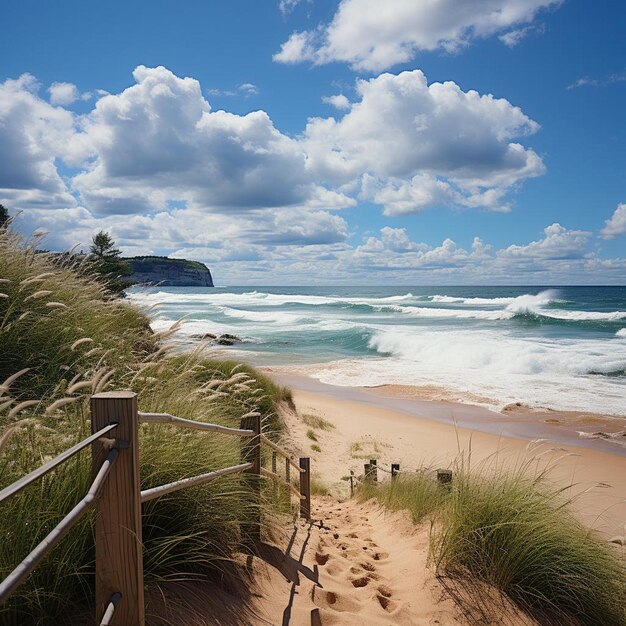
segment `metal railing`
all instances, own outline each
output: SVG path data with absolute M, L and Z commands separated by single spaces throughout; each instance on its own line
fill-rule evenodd
M 252 411 L 242 417 L 239 429 L 182 418 L 165 413 L 144 413 L 138 411 L 136 394 L 129 392 L 105 392 L 91 397 L 91 435 L 47 463 L 0 491 L 0 503 L 16 494 L 90 445 L 92 452 L 93 481 L 87 493 L 23 561 L 0 584 L 0 603 L 5 602 L 90 508 L 96 508 L 95 538 L 96 556 L 95 612 L 96 622 L 103 626 L 144 626 L 144 595 L 141 514 L 141 504 L 185 488 L 201 485 L 224 476 L 242 472 L 255 505 L 251 519 L 241 528 L 242 536 L 254 541 L 260 540 L 261 520 L 261 477 L 266 478 L 281 484 L 300 500 L 300 515 L 308 519 L 310 515 L 310 458 L 299 458 L 299 466 L 286 451 L 261 433 L 261 414 Z M 160 424 L 241 437 L 241 463 L 145 490 L 140 489 L 139 466 L 139 423 Z M 262 467 L 261 444 L 272 449 L 272 471 Z M 285 478 L 280 477 L 276 469 L 277 453 L 285 458 Z M 299 473 L 299 490 L 291 483 L 290 474 L 291 467 Z

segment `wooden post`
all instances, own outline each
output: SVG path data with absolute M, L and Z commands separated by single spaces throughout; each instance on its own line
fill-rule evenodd
M 437 480 L 442 486 L 446 488 L 450 488 L 451 486 L 453 474 L 452 470 L 446 469 L 437 469 Z
M 301 495 L 300 508 L 300 516 L 306 519 L 310 519 L 311 507 L 310 473 L 310 457 L 301 457 L 299 460 L 300 469 L 306 470 L 304 472 L 300 472 L 300 491 Z
M 391 478 L 394 479 L 396 478 L 400 470 L 400 464 L 391 464 Z
M 144 589 L 142 551 L 141 505 L 139 467 L 137 398 L 135 393 L 127 391 L 97 393 L 91 397 L 91 429 L 95 432 L 116 421 L 119 425 L 106 436 L 115 439 L 119 453 L 100 494 L 96 504 L 95 541 L 96 556 L 95 589 L 96 611 L 96 623 L 100 622 L 108 604 L 115 593 L 121 594 L 121 600 L 112 618 L 111 625 L 128 626 L 143 626 L 145 622 Z M 105 441 L 99 439 L 92 444 L 92 465 L 94 474 L 99 470 L 110 448 Z
M 364 466 L 364 481 L 369 481 L 371 478 L 371 467 L 370 463 L 365 463 Z
M 377 460 L 375 459 L 370 459 L 370 471 L 373 482 L 377 482 Z
M 290 478 L 290 459 L 286 457 L 285 460 L 285 478 L 288 483 L 290 483 L 291 479 Z
M 354 471 L 352 470 L 350 470 L 350 474 L 349 478 L 350 482 L 350 494 L 352 498 L 354 494 Z
M 259 414 L 241 418 L 241 429 L 254 430 L 255 436 L 242 438 L 241 454 L 243 463 L 253 463 L 252 467 L 245 473 L 246 481 L 251 493 L 253 510 L 250 515 L 250 522 L 241 526 L 242 539 L 244 544 L 249 544 L 260 540 L 261 534 L 260 528 L 261 524 L 261 482 L 260 478 L 261 470 L 261 419 Z

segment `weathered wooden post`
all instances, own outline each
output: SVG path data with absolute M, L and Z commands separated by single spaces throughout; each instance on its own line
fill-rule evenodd
M 448 489 L 451 488 L 452 478 L 453 478 L 453 474 L 452 470 L 446 469 L 437 469 L 437 480 L 441 486 Z
M 392 480 L 396 478 L 400 470 L 400 464 L 391 464 L 391 476 Z
M 373 482 L 377 482 L 377 460 L 375 459 L 370 459 L 370 471 Z
M 365 463 L 364 466 L 364 482 L 372 480 L 371 479 L 371 467 L 370 463 Z
M 305 471 L 300 472 L 300 491 L 301 495 L 300 508 L 300 516 L 306 519 L 310 519 L 311 509 L 310 471 L 310 457 L 300 457 L 299 462 L 300 468 Z
M 289 482 L 290 484 L 290 459 L 286 457 L 285 460 L 285 478 L 288 484 Z
M 353 497 L 354 493 L 354 471 L 352 470 L 350 470 L 350 474 L 349 478 L 350 484 L 350 496 Z
M 143 626 L 145 622 L 140 483 L 139 469 L 137 394 L 127 391 L 96 393 L 91 399 L 91 427 L 93 433 L 116 421 L 119 425 L 107 435 L 113 438 L 119 453 L 96 503 L 95 541 L 96 557 L 95 588 L 96 612 L 96 622 L 100 623 L 105 611 L 115 593 L 121 594 L 121 600 L 109 624 L 123 626 Z M 111 447 L 111 440 L 99 439 L 92 444 L 92 465 L 94 475 L 98 472 Z
M 251 437 L 243 437 L 241 449 L 242 463 L 252 463 L 252 467 L 245 472 L 245 479 L 251 494 L 252 502 L 252 509 L 249 522 L 241 526 L 241 533 L 244 544 L 259 541 L 261 536 L 261 482 L 260 478 L 261 470 L 261 418 L 259 414 L 242 417 L 240 425 L 241 429 L 254 431 L 255 435 Z

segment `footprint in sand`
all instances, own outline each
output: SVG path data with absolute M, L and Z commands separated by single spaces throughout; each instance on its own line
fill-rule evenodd
M 354 613 L 360 609 L 360 603 L 354 599 L 334 591 L 319 591 L 313 593 L 313 600 L 317 606 L 324 607 L 338 612 L 342 612 L 346 611 Z
M 359 588 L 364 587 L 368 585 L 371 579 L 369 576 L 361 576 L 363 577 L 356 578 L 351 580 L 352 585 L 356 588 Z
M 392 593 L 391 589 L 385 585 L 380 585 L 377 590 L 376 598 L 383 609 L 389 613 L 391 613 L 395 611 L 397 607 L 397 603 L 391 599 Z
M 322 566 L 326 564 L 328 560 L 330 555 L 328 554 L 323 553 L 319 552 L 316 552 L 315 556 L 315 560 L 317 564 Z

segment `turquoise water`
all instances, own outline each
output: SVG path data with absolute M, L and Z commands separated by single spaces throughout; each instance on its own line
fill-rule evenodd
M 144 305 L 159 304 L 151 312 L 154 328 L 163 329 L 182 317 L 186 320 L 178 336 L 191 342 L 204 333 L 234 333 L 245 340 L 229 349 L 234 356 L 262 366 L 287 366 L 289 371 L 307 374 L 329 384 L 364 386 L 384 384 L 435 385 L 449 389 L 458 395 L 473 394 L 491 399 L 497 406 L 516 401 L 538 406 L 626 415 L 626 287 L 564 287 L 544 289 L 535 287 L 281 287 L 229 288 L 158 288 L 131 291 L 130 298 Z

